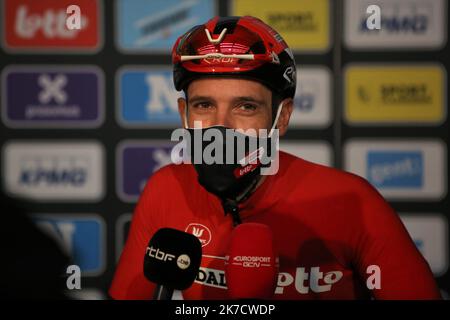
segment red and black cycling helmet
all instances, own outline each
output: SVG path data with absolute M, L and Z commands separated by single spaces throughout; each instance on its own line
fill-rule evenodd
M 196 26 L 177 39 L 172 51 L 172 60 L 174 67 L 173 75 L 175 87 L 178 91 L 185 90 L 191 81 L 204 76 L 237 76 L 258 81 L 267 86 L 282 98 L 294 98 L 296 86 L 296 69 L 293 54 L 284 40 L 276 31 L 259 19 L 249 16 L 241 17 L 214 17 L 205 24 Z

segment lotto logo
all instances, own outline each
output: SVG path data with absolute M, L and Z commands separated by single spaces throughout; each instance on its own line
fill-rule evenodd
M 66 22 L 70 14 L 67 13 L 67 8 L 75 2 L 71 0 L 60 0 L 56 1 L 48 0 L 5 0 L 3 6 L 4 36 L 3 45 L 6 50 L 13 51 L 53 52 L 82 51 L 91 52 L 96 51 L 101 47 L 102 43 L 100 32 L 101 20 L 101 16 L 100 3 L 95 0 L 77 0 L 76 4 L 80 9 L 80 28 L 68 28 Z

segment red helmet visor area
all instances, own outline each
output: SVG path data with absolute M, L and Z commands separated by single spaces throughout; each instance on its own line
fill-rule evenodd
M 235 76 L 252 80 L 258 81 L 277 93 L 281 97 L 293 97 L 295 93 L 296 83 L 294 58 L 286 43 L 276 31 L 257 18 L 247 16 L 243 17 L 217 17 L 210 20 L 205 24 L 194 27 L 178 39 L 172 50 L 172 60 L 174 67 L 174 82 L 176 90 L 185 90 L 191 81 L 203 76 Z
M 195 28 L 188 36 L 179 40 L 174 57 L 174 63 L 182 63 L 183 67 L 192 72 L 207 73 L 211 73 L 216 72 L 220 73 L 248 71 L 259 67 L 266 63 L 270 63 L 274 61 L 272 54 L 266 50 L 267 44 L 255 33 L 239 25 L 234 28 L 233 33 L 227 33 L 228 30 L 222 29 L 221 34 L 213 34 L 204 24 Z

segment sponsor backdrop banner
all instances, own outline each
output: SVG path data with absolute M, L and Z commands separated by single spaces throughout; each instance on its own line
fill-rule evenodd
M 298 68 L 298 83 L 289 132 L 280 142 L 280 149 L 313 162 L 342 169 L 364 177 L 385 197 L 398 213 L 416 245 L 429 264 L 445 297 L 450 290 L 449 251 L 448 140 L 448 76 L 448 0 L 281 0 L 277 1 L 229 0 L 0 0 L 0 180 L 3 192 L 34 201 L 32 219 L 38 227 L 53 238 L 81 269 L 81 290 L 72 290 L 69 295 L 76 299 L 104 299 L 129 231 L 135 205 L 149 177 L 160 168 L 170 163 L 170 154 L 175 142 L 169 141 L 172 130 L 181 126 L 177 103 L 180 94 L 173 87 L 170 51 L 177 37 L 195 25 L 204 22 L 215 15 L 254 15 L 272 25 L 285 39 L 293 50 Z M 209 267 L 201 269 L 196 281 L 206 285 L 225 286 L 224 275 L 216 267 L 215 257 L 202 257 L 211 260 Z M 204 246 L 212 239 L 209 229 L 202 225 L 190 224 L 185 231 L 197 236 Z M 69 20 L 75 9 L 70 5 L 77 5 L 80 10 L 79 28 Z M 212 273 L 218 283 L 207 282 Z M 378 24 L 374 23 L 378 7 L 380 14 Z

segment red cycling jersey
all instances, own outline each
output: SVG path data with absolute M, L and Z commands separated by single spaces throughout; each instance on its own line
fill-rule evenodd
M 275 244 L 279 257 L 279 274 L 274 299 L 407 299 L 439 299 L 440 295 L 429 266 L 417 249 L 398 216 L 378 192 L 366 181 L 358 176 L 335 169 L 312 163 L 280 151 L 278 174 L 267 177 L 250 198 L 240 205 L 242 222 L 256 222 L 268 225 L 274 234 Z M 156 172 L 149 180 L 135 209 L 128 238 L 119 262 L 109 293 L 114 299 L 151 299 L 155 285 L 144 278 L 143 269 L 143 260 L 148 241 L 159 228 L 169 227 L 192 233 L 199 238 L 203 246 L 201 267 L 195 282 L 189 289 L 183 291 L 183 299 L 228 299 L 224 272 L 224 259 L 233 225 L 231 215 L 225 216 L 219 199 L 205 190 L 197 181 L 197 174 L 191 164 L 168 165 Z

